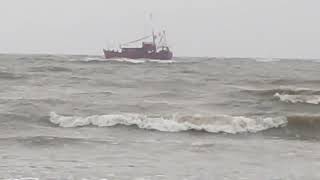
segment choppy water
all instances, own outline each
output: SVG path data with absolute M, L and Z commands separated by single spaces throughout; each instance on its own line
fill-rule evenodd
M 316 60 L 305 60 L 225 58 L 177 58 L 171 61 L 116 59 L 109 61 L 93 56 L 42 55 L 0 55 L 0 179 L 135 179 L 139 180 L 186 179 L 243 179 L 281 180 L 286 179 L 320 179 L 320 144 L 320 62 Z

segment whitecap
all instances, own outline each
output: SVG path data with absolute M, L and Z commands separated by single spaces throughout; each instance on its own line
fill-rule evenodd
M 278 98 L 280 101 L 290 103 L 299 103 L 316 104 L 320 104 L 320 96 L 318 95 L 295 95 L 283 94 L 277 93 L 273 95 L 275 96 L 274 97 Z
M 283 126 L 287 122 L 285 117 L 260 117 L 252 118 L 241 116 L 218 115 L 214 116 L 202 116 L 198 115 L 194 116 L 167 116 L 169 117 L 161 116 L 152 116 L 137 114 L 120 114 L 98 115 L 84 117 L 76 116 L 65 116 L 59 115 L 54 112 L 50 112 L 50 122 L 65 128 L 79 127 L 91 125 L 99 127 L 109 127 L 117 125 L 124 125 L 128 126 L 135 125 L 142 129 L 156 130 L 166 132 L 176 132 L 192 130 L 216 133 L 224 132 L 232 134 L 248 132 L 253 132 L 253 133 L 269 129 Z

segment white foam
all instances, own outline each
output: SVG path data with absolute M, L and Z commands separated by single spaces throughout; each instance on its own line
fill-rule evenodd
M 241 86 L 233 85 L 229 85 L 229 87 L 238 88 L 236 89 L 251 91 L 262 91 L 260 92 L 267 91 L 294 91 L 292 92 L 298 91 L 296 92 L 301 91 L 320 91 L 320 90 L 316 90 L 309 88 L 302 87 L 288 86 L 282 86 L 282 85 L 278 87 L 274 88 L 259 88 L 252 86 Z
M 95 61 L 106 61 L 108 60 L 103 58 L 97 57 L 86 57 L 86 58 L 82 60 L 84 61 L 88 61 L 86 62 Z
M 320 104 L 320 96 L 318 95 L 295 95 L 283 94 L 277 93 L 273 96 L 279 98 L 279 100 L 284 102 L 291 103 L 299 103 L 316 104 Z
M 171 60 L 147 60 L 147 62 L 161 63 L 168 64 L 174 63 L 177 61 Z
M 145 63 L 147 61 L 143 59 L 134 59 L 122 58 L 118 58 L 116 59 L 109 59 L 106 61 L 110 61 L 123 62 L 137 64 Z
M 256 58 L 256 60 L 255 58 L 256 62 L 266 62 L 264 63 L 271 62 L 276 62 L 281 61 L 281 59 L 275 58 Z
M 75 61 L 92 62 L 96 61 L 101 62 L 125 62 L 137 64 L 140 63 L 144 63 L 147 61 L 143 60 L 139 59 L 139 60 L 124 58 L 118 58 L 106 59 L 102 57 L 86 57 L 82 59 L 69 59 L 69 61 Z
M 148 129 L 169 132 L 177 132 L 191 130 L 204 131 L 216 133 L 222 132 L 234 134 L 245 132 L 258 132 L 272 128 L 276 128 L 286 124 L 286 118 L 281 117 L 273 118 L 265 118 L 261 117 L 257 118 L 251 118 L 240 116 L 229 116 L 225 115 L 215 116 L 176 116 L 165 117 L 161 116 L 151 116 L 136 114 L 95 115 L 86 117 L 72 116 L 65 116 L 59 115 L 54 112 L 50 112 L 50 121 L 53 123 L 66 128 L 78 127 L 92 125 L 100 127 L 108 127 L 118 125 L 135 125 L 142 129 Z

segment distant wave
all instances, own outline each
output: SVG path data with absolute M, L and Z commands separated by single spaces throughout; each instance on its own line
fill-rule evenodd
M 30 71 L 35 72 L 51 72 L 49 71 L 56 72 L 72 72 L 72 69 L 67 68 L 63 67 L 53 66 L 43 66 L 41 67 L 36 67 L 30 68 Z
M 266 63 L 271 62 L 277 62 L 282 60 L 278 58 L 255 58 L 254 60 L 257 62 L 262 62 Z
M 242 91 L 250 93 L 259 95 L 266 96 L 274 95 L 278 93 L 280 94 L 297 95 L 320 95 L 320 90 L 318 89 L 303 88 L 293 87 L 283 87 L 277 88 L 263 89 L 259 89 L 241 88 L 241 87 L 239 88 L 243 90 Z
M 67 128 L 87 126 L 91 125 L 101 127 L 107 127 L 119 125 L 124 125 L 129 126 L 134 125 L 142 129 L 147 129 L 168 132 L 176 132 L 192 130 L 216 133 L 227 133 L 234 134 L 247 132 L 251 132 L 253 133 L 273 128 L 281 127 L 287 123 L 286 118 L 282 117 L 277 117 L 273 118 L 269 117 L 262 117 L 252 118 L 240 116 L 230 116 L 226 115 L 212 116 L 180 116 L 182 117 L 174 116 L 169 117 L 159 116 L 150 116 L 138 114 L 123 114 L 95 115 L 86 117 L 72 116 L 65 116 L 59 115 L 54 112 L 50 112 L 50 122 L 59 126 Z
M 0 71 L 0 79 L 13 80 L 20 79 L 24 79 L 25 77 L 23 75 L 17 74 L 10 72 L 4 72 Z
M 283 94 L 277 93 L 273 96 L 279 98 L 279 100 L 284 102 L 291 103 L 299 103 L 316 104 L 320 104 L 320 95 L 297 95 Z
M 316 89 L 305 88 L 289 87 L 285 87 L 281 88 L 261 89 L 253 89 L 241 88 L 243 92 L 247 92 L 247 93 L 259 96 L 267 96 L 276 98 L 281 101 L 283 102 L 292 103 L 297 103 L 316 104 L 320 104 L 320 90 Z
M 249 59 L 253 59 L 257 61 L 258 62 L 276 62 L 280 61 L 291 62 L 298 62 L 303 61 L 305 63 L 319 63 L 320 61 L 320 59 L 309 59 L 293 58 L 247 58 Z
M 39 180 L 39 178 L 28 177 L 24 177 L 22 178 L 13 178 L 3 179 L 6 180 Z

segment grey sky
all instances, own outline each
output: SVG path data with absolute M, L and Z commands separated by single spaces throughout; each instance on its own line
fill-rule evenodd
M 179 56 L 219 56 L 264 57 L 281 57 L 320 58 L 320 21 L 319 0 L 160 0 L 156 1 L 152 0 L 1 0 L 0 13 L 0 52 L 13 53 L 49 53 L 82 54 L 101 54 L 101 49 L 107 46 L 107 42 L 113 40 L 118 42 L 131 40 L 147 34 L 150 29 L 148 18 L 148 12 L 154 13 L 154 21 L 157 28 L 163 28 L 167 30 L 169 43 L 172 47 L 175 54 Z

